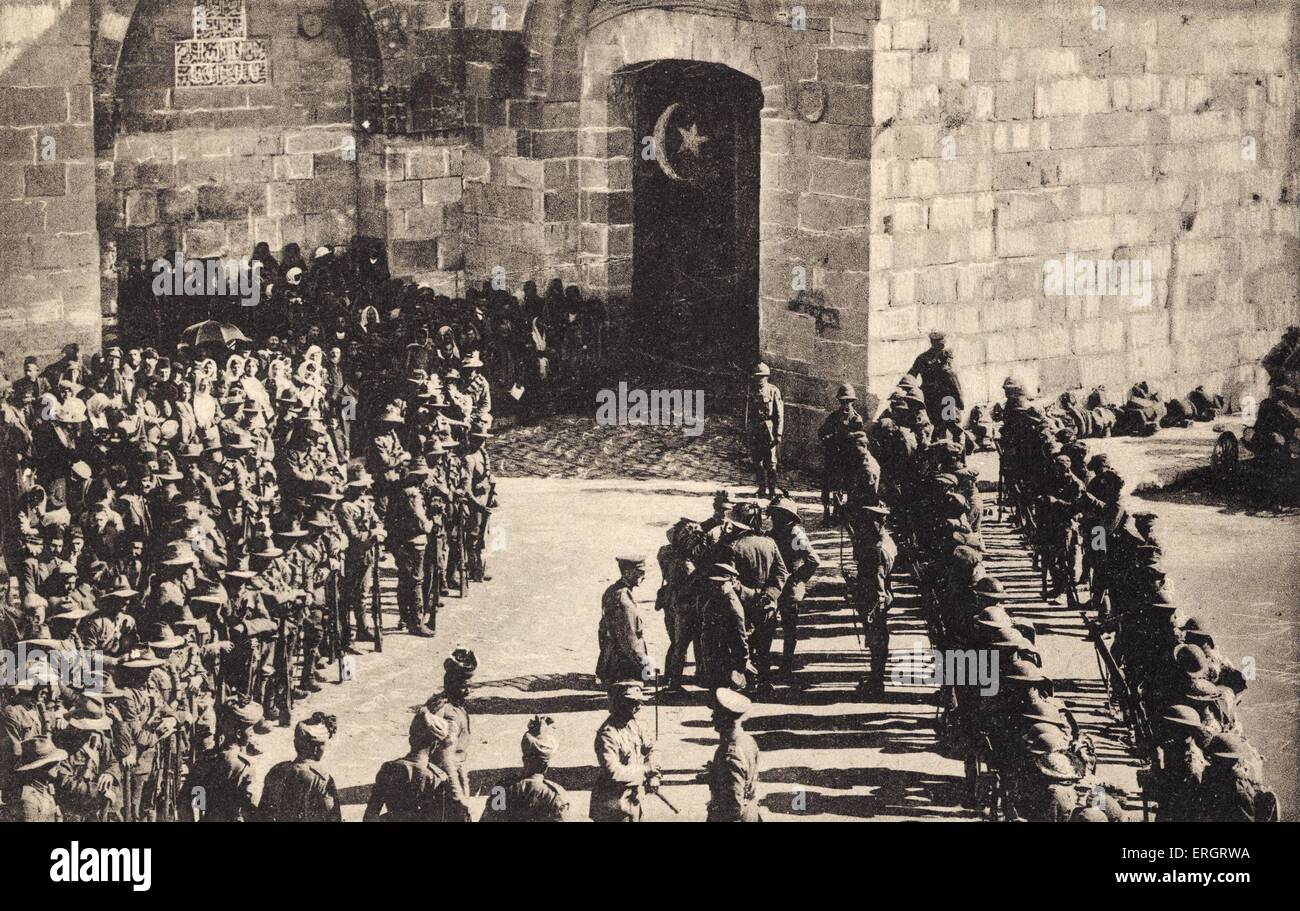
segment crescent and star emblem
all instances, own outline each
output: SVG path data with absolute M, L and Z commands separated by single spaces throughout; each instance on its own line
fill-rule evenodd
M 656 121 L 654 136 L 655 148 L 657 152 L 655 159 L 663 172 L 671 179 L 684 182 L 690 182 L 691 178 L 680 173 L 674 165 L 668 152 L 667 138 L 669 123 L 682 103 L 676 102 L 667 106 Z M 700 133 L 698 121 L 691 121 L 689 129 L 676 127 L 680 140 L 678 151 L 683 154 L 689 154 L 696 160 L 694 164 L 699 164 L 703 156 L 703 144 L 712 138 Z

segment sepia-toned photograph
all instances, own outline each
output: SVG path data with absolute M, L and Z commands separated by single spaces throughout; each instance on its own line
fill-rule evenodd
M 1300 815 L 1300 1 L 1274 0 L 0 0 L 0 818 L 8 823 L 327 822 L 1286 822 Z M 1176 861 L 1175 883 L 1219 884 L 1245 829 L 1127 829 L 1094 838 L 1099 885 L 1133 862 Z M 148 882 L 147 861 L 101 857 L 101 845 L 186 843 L 204 828 L 59 830 L 31 878 L 59 883 Z M 1033 830 L 1001 825 L 954 835 L 969 846 Z M 1016 850 L 1049 857 L 1036 831 Z

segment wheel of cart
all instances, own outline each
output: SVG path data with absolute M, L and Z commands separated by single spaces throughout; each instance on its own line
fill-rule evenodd
M 1214 478 L 1221 482 L 1227 482 L 1234 478 L 1239 470 L 1241 461 L 1240 444 L 1235 434 L 1230 431 L 1223 431 L 1216 440 L 1211 457 L 1211 467 Z

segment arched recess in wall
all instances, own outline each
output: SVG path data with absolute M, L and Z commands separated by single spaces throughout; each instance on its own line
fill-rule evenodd
M 100 240 L 101 292 L 106 317 L 114 317 L 130 262 L 145 264 L 179 249 L 192 256 L 247 256 L 256 241 L 266 241 L 276 252 L 289 242 L 309 250 L 318 243 L 346 243 L 355 231 L 356 129 L 366 115 L 370 87 L 383 83 L 384 59 L 371 15 L 362 0 L 314 0 L 293 4 L 280 0 L 100 0 L 92 10 L 91 41 L 96 160 L 97 222 Z M 224 71 L 179 74 L 177 45 L 231 34 L 246 42 L 241 60 Z
M 785 8 L 776 0 L 537 0 L 528 7 L 524 22 L 525 45 L 539 58 L 538 65 L 541 75 L 541 87 L 546 98 L 552 101 L 577 100 L 581 91 L 581 64 L 588 31 L 602 23 L 625 13 L 646 9 L 674 10 L 766 22 L 775 21 L 777 11 Z

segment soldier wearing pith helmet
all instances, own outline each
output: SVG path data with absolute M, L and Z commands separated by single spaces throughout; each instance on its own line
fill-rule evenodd
M 753 383 L 746 399 L 745 427 L 757 481 L 757 496 L 776 496 L 778 452 L 784 431 L 784 407 L 780 390 L 770 382 L 771 370 L 765 363 L 759 362 L 751 373 Z

